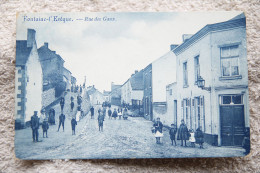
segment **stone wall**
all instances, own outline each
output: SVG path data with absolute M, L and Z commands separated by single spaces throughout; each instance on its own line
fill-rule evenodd
M 44 91 L 42 95 L 42 106 L 46 107 L 47 106 L 53 102 L 54 100 L 55 102 L 55 90 L 56 89 L 52 88 L 51 89 Z

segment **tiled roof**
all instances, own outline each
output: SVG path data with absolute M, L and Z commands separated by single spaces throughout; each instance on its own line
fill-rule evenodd
M 141 72 L 138 72 L 131 77 L 130 80 L 131 86 L 133 91 L 134 90 L 143 90 L 144 85 L 143 82 L 143 70 L 139 71 Z
M 30 54 L 32 47 L 27 47 L 27 41 L 25 40 L 17 40 L 16 43 L 16 64 L 17 66 L 24 65 L 25 65 Z

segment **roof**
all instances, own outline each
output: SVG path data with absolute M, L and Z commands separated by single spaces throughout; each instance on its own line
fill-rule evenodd
M 16 65 L 18 66 L 25 65 L 27 61 L 29 56 L 32 49 L 32 47 L 27 47 L 27 41 L 25 40 L 17 40 L 16 43 Z
M 67 68 L 63 67 L 63 70 L 69 72 L 71 74 L 72 74 Z
M 104 89 L 103 94 L 104 95 L 108 96 L 111 92 L 109 91 L 105 91 Z
M 48 60 L 51 59 L 58 58 L 62 61 L 64 62 L 64 61 L 61 57 L 60 55 L 56 54 L 56 52 L 51 50 L 47 47 L 46 46 L 42 46 L 38 49 L 38 53 L 39 55 L 40 61 Z
M 122 87 L 122 85 L 118 85 L 112 84 L 111 89 L 111 91 L 115 90 Z
M 183 51 L 198 40 L 203 37 L 210 32 L 214 31 L 230 29 L 230 28 L 234 28 L 243 26 L 244 28 L 246 25 L 246 21 L 244 16 L 244 18 L 240 18 L 236 19 L 236 17 L 232 19 L 231 20 L 219 23 L 213 24 L 209 24 L 204 27 L 196 33 L 189 39 L 185 42 L 180 45 L 175 49 L 173 51 L 176 55 L 180 54 Z M 242 17 L 241 15 L 240 17 Z
M 143 70 L 140 71 L 135 74 L 130 78 L 130 83 L 133 91 L 134 90 L 143 90 L 144 86 L 143 81 Z

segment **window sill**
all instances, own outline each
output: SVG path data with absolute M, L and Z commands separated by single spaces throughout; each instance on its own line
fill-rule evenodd
M 235 76 L 223 77 L 219 77 L 219 80 L 231 80 L 242 79 L 242 75 L 238 75 L 240 76 Z
M 183 85 L 183 88 L 188 88 L 190 86 L 188 85 Z

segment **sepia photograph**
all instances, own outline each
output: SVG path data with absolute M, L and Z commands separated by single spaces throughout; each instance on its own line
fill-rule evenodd
M 100 12 L 92 13 L 39 13 L 17 14 L 16 29 L 15 99 L 15 154 L 18 159 L 27 160 L 70 159 L 120 159 L 153 158 L 242 157 L 250 154 L 250 128 L 249 117 L 246 18 L 244 13 L 240 11 L 227 11 L 209 12 L 115 12 L 105 13 Z

